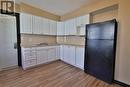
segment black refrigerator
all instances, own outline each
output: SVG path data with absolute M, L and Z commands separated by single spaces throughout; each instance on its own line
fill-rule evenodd
M 112 83 L 114 79 L 114 72 L 116 51 L 116 47 L 117 31 L 117 23 L 115 19 L 112 20 L 104 22 L 90 24 L 86 25 L 86 29 L 85 46 L 85 56 L 84 67 L 84 71 L 89 74 L 96 77 L 97 78 L 104 81 L 108 83 Z

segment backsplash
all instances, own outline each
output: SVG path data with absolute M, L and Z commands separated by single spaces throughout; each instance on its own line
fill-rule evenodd
M 45 43 L 52 44 L 58 44 L 56 43 L 61 44 L 67 44 L 80 45 L 84 45 L 85 43 L 85 37 L 75 36 L 57 36 L 59 37 L 53 36 L 51 36 L 47 35 L 49 36 L 45 35 L 37 35 L 25 34 L 21 34 L 21 46 L 31 46 L 35 44 Z
M 43 35 L 37 35 L 25 34 L 21 34 L 21 46 L 30 46 L 35 44 L 44 43 L 52 44 L 56 44 L 56 36 L 49 36 L 45 35 L 47 36 Z
M 80 45 L 85 45 L 85 37 L 75 36 L 58 36 L 57 39 L 57 43 L 62 44 L 67 44 Z

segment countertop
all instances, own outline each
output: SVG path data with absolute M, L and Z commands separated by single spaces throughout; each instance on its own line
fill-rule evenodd
M 50 44 L 44 45 L 40 44 L 42 45 L 38 44 L 33 44 L 35 45 L 23 45 L 20 47 L 27 48 L 39 47 L 43 47 L 54 46 L 66 45 L 71 46 L 84 47 L 85 47 L 85 45 L 81 45 L 71 44 Z

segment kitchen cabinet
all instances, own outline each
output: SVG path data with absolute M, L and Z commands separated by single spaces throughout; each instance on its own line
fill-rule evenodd
M 27 14 L 23 13 L 21 13 L 20 16 L 20 28 L 21 26 L 20 31 L 21 33 L 30 34 L 32 34 L 32 15 Z
M 20 20 L 21 24 L 20 22 L 21 29 L 21 33 L 29 34 L 33 34 L 46 35 L 57 35 L 57 22 L 53 20 L 48 19 L 41 17 L 37 16 L 33 16 L 29 14 L 21 13 L 20 16 Z
M 45 35 L 49 35 L 50 31 L 50 27 L 49 20 L 45 18 L 42 19 L 43 23 L 43 34 Z
M 68 20 L 67 20 L 63 22 L 64 24 L 64 35 L 85 35 L 86 24 L 89 24 L 90 18 L 89 19 L 89 15 L 90 14 L 86 15 L 75 18 Z
M 48 60 L 48 52 L 45 48 L 39 47 L 37 49 L 37 64 L 42 64 L 47 62 Z
M 76 22 L 75 18 L 73 19 L 72 19 L 68 21 L 69 23 L 68 27 L 69 25 L 69 35 L 76 35 L 77 33 L 76 26 Z
M 57 35 L 57 22 L 52 20 L 49 20 L 50 28 L 50 35 Z
M 69 29 L 70 25 L 69 27 L 69 21 L 65 21 L 64 24 L 64 35 L 69 35 L 69 31 L 70 27 Z
M 60 59 L 63 60 L 64 58 L 64 48 L 63 50 L 64 46 L 62 44 L 60 47 L 59 53 L 60 55 Z
M 84 69 L 84 47 L 80 47 L 68 45 L 62 45 L 58 46 L 52 46 L 40 47 L 26 48 L 22 48 L 22 59 L 23 69 L 27 69 L 27 68 L 41 64 L 47 63 L 53 61 L 60 59 L 65 62 L 72 65 L 82 69 Z
M 65 62 L 72 65 L 81 69 L 84 69 L 84 47 L 73 46 L 69 45 L 61 45 L 60 48 L 60 59 Z
M 78 67 L 82 69 L 84 69 L 84 48 L 82 47 L 76 47 L 76 67 Z
M 60 59 L 60 46 L 57 46 L 56 49 L 56 60 Z
M 56 58 L 56 48 L 49 48 L 48 51 L 48 61 L 54 61 Z
M 75 65 L 75 46 L 68 46 L 69 50 L 69 63 L 73 65 Z
M 68 46 L 64 45 L 63 48 L 63 61 L 65 61 L 65 62 L 69 63 L 69 50 Z
M 33 21 L 32 19 L 33 26 L 32 24 L 33 34 L 43 34 L 43 25 L 42 18 L 37 16 L 33 16 Z
M 64 35 L 64 22 L 57 22 L 57 35 Z
M 75 47 L 74 46 L 70 46 L 64 45 L 63 48 L 63 53 L 64 51 L 63 56 L 63 61 L 64 61 L 72 65 L 75 65 Z
M 38 47 L 26 48 L 22 48 L 22 65 L 24 66 L 22 66 L 24 70 L 31 67 L 37 66 L 37 65 L 46 63 L 57 60 L 61 57 L 59 57 L 60 53 L 59 55 L 59 48 L 60 50 L 59 46 L 47 46 L 43 47 Z
M 70 19 L 72 20 L 68 20 L 64 22 L 64 26 L 65 27 L 64 30 L 65 28 L 64 32 L 65 30 L 65 35 L 76 35 L 76 26 L 75 19 Z
M 85 35 L 86 24 L 89 24 L 90 20 L 90 17 L 88 13 L 87 15 L 81 16 L 76 18 L 76 22 L 77 34 L 80 35 Z
M 36 57 L 36 53 L 35 48 L 22 48 L 22 63 L 23 69 L 25 69 L 29 67 L 35 66 L 37 61 Z

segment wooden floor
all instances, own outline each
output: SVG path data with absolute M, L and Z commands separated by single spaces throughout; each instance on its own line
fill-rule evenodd
M 34 68 L 24 71 L 21 69 L 14 69 L 6 71 L 0 72 L 0 87 L 120 87 L 120 86 L 113 84 L 114 85 L 110 85 L 91 76 L 85 73 L 81 70 L 69 65 L 64 63 L 60 61 L 57 61 L 50 64 L 44 65 L 43 65 L 39 67 Z

